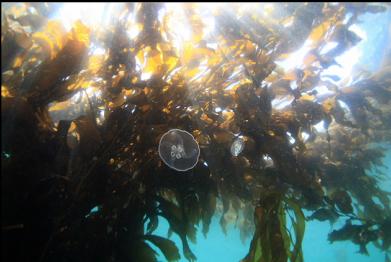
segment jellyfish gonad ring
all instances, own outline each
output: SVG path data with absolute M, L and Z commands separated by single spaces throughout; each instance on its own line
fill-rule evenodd
M 175 170 L 180 171 L 186 171 L 191 169 L 197 164 L 199 157 L 200 153 L 200 149 L 198 143 L 190 133 L 186 131 L 178 129 L 172 129 L 162 135 L 161 139 L 160 139 L 158 152 L 160 157 L 166 165 Z

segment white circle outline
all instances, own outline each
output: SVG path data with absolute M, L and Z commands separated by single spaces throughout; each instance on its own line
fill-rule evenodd
M 199 160 L 200 153 L 200 149 L 198 143 L 192 134 L 184 130 L 183 130 L 175 128 L 173 129 L 171 129 L 162 135 L 159 142 L 158 151 L 160 157 L 167 166 L 177 171 L 178 171 L 182 172 L 187 171 L 195 167 L 197 164 Z M 171 131 L 176 131 L 186 133 L 191 136 L 193 140 L 197 146 L 198 149 L 197 160 L 194 165 L 186 169 L 178 169 L 174 167 L 171 166 L 162 156 L 160 152 L 162 139 L 170 132 L 173 132 Z

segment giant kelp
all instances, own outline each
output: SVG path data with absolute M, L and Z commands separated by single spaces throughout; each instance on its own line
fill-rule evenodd
M 169 261 L 179 260 L 180 254 L 173 240 L 152 234 L 158 226 L 159 217 L 167 220 L 170 226 L 169 235 L 175 233 L 181 238 L 183 254 L 190 261 L 197 260 L 187 241 L 195 242 L 199 224 L 206 236 L 213 215 L 220 214 L 222 230 L 232 221 L 240 228 L 242 239 L 253 233 L 249 251 L 243 261 L 303 261 L 301 246 L 305 229 L 304 210 L 314 211 L 308 218 L 334 223 L 337 219 L 346 220 L 345 226 L 330 233 L 329 241 L 349 240 L 358 245 L 361 253 L 367 253 L 366 246 L 370 241 L 389 254 L 391 241 L 389 193 L 379 188 L 384 175 L 377 169 L 385 152 L 380 143 L 390 141 L 390 67 L 387 59 L 379 71 L 373 74 L 363 72 L 352 76 L 354 81 L 341 81 L 337 75 L 322 76 L 322 71 L 337 64 L 335 58 L 362 40 L 349 27 L 357 22 L 361 14 L 387 11 L 386 5 L 359 3 L 298 3 L 274 4 L 274 8 L 260 4 L 252 7 L 222 8 L 212 9 L 216 30 L 208 31 L 208 20 L 202 16 L 203 4 L 185 4 L 168 9 L 163 3 L 124 4 L 109 26 L 91 27 L 79 21 L 69 30 L 49 16 L 62 4 L 25 3 L 3 8 L 2 13 L 2 242 L 2 257 L 9 261 L 156 261 L 156 254 L 151 245 L 158 247 Z M 193 169 L 181 172 L 168 168 L 159 157 L 158 147 L 161 136 L 172 128 L 189 131 L 197 141 L 201 152 L 198 163 Z M 288 58 L 306 41 L 311 45 L 302 66 L 287 72 L 277 62 Z M 176 18 L 187 17 L 190 35 L 181 42 L 175 30 Z M 238 140 L 243 148 L 231 155 L 231 146 Z M 337 42 L 336 47 L 327 52 L 320 52 L 331 41 Z M 318 94 L 316 87 L 322 85 L 328 89 L 328 95 Z M 277 107 L 278 101 L 287 102 L 285 107 Z M 104 50 L 103 54 L 92 52 L 98 47 Z M 314 127 L 323 122 L 323 132 Z M 368 173 L 371 169 L 377 171 L 375 176 Z M 293 227 L 288 229 L 288 218 Z

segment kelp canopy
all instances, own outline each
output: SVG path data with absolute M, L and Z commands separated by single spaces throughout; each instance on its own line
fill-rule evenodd
M 391 213 L 389 193 L 378 188 L 384 176 L 378 169 L 385 151 L 380 145 L 390 141 L 391 114 L 390 53 L 377 73 L 354 70 L 346 79 L 324 73 L 330 66 L 339 66 L 335 58 L 359 43 L 361 39 L 350 27 L 358 22 L 361 14 L 387 11 L 388 4 L 345 3 L 234 4 L 228 5 L 141 3 L 121 4 L 109 25 L 90 25 L 77 20 L 69 29 L 50 16 L 63 4 L 24 3 L 2 8 L 1 57 L 2 66 L 1 107 L 2 137 L 2 258 L 8 261 L 157 261 L 157 255 L 151 247 L 157 245 L 168 261 L 180 260 L 180 251 L 173 241 L 153 234 L 161 217 L 169 221 L 170 231 L 180 237 L 184 256 L 191 262 L 197 259 L 189 248 L 188 241 L 195 242 L 196 231 L 201 230 L 206 235 L 213 215 L 220 213 L 222 230 L 231 222 L 237 223 L 243 237 L 253 233 L 249 251 L 243 261 L 304 261 L 301 247 L 307 219 L 347 221 L 344 227 L 330 232 L 329 241 L 349 240 L 358 245 L 360 252 L 367 253 L 366 245 L 371 242 L 389 254 L 391 242 Z M 160 137 L 174 127 L 192 133 L 200 148 L 199 163 L 191 170 L 179 172 L 167 167 L 159 157 L 158 148 Z M 304 45 L 309 49 L 302 61 L 290 70 L 279 65 Z M 231 155 L 231 146 L 239 137 L 242 148 Z M 305 219 L 304 210 L 311 211 L 312 215 Z M 325 48 L 331 42 L 335 42 L 334 48 Z M 237 214 L 230 220 L 228 213 Z

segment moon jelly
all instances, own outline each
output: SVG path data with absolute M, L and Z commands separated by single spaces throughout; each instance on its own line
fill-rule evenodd
M 175 170 L 180 171 L 186 171 L 193 168 L 197 163 L 199 158 L 200 152 L 199 146 L 197 142 L 192 135 L 188 132 L 183 130 L 177 129 L 171 129 L 162 136 L 159 143 L 159 147 L 158 151 L 160 157 L 166 165 Z
M 239 136 L 232 144 L 230 150 L 232 155 L 236 157 L 237 156 L 243 151 L 245 145 L 245 141 L 241 138 Z

